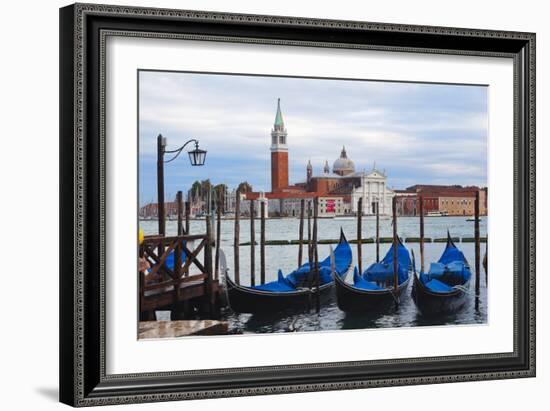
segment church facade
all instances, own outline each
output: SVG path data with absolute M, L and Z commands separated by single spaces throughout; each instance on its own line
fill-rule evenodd
M 386 184 L 387 178 L 385 173 L 378 170 L 374 167 L 370 172 L 356 170 L 354 161 L 349 158 L 345 147 L 343 147 L 338 158 L 334 161 L 331 169 L 327 160 L 322 168 L 322 172 L 315 174 L 313 166 L 309 160 L 306 166 L 305 181 L 289 184 L 289 148 L 287 140 L 288 134 L 283 118 L 280 99 L 278 99 L 275 120 L 271 133 L 271 192 L 265 193 L 248 193 L 243 196 L 243 200 L 263 200 L 268 202 L 268 207 L 270 215 L 293 216 L 299 215 L 300 205 L 302 199 L 310 201 L 315 197 L 319 198 L 319 211 L 321 216 L 329 216 L 344 215 L 356 212 L 359 198 L 363 198 L 363 213 L 369 215 L 375 212 L 375 204 L 378 203 L 380 214 L 391 214 L 391 204 L 394 193 Z

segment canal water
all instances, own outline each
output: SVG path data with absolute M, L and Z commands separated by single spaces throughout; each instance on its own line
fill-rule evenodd
M 487 276 L 481 264 L 480 300 L 479 307 L 475 308 L 474 281 L 473 277 L 467 304 L 460 312 L 451 315 L 427 317 L 419 313 L 411 297 L 412 280 L 407 291 L 403 293 L 399 307 L 392 307 L 386 311 L 350 315 L 339 310 L 334 297 L 321 306 L 319 315 L 313 310 L 306 312 L 290 312 L 267 315 L 237 314 L 228 309 L 223 311 L 222 319 L 229 322 L 230 333 L 263 333 L 297 331 L 309 331 L 447 325 L 487 323 Z M 448 229 L 452 237 L 474 237 L 474 222 L 462 217 L 426 217 L 425 222 L 425 238 L 446 238 Z M 298 245 L 293 245 L 266 246 L 266 281 L 276 280 L 278 268 L 286 274 L 297 268 Z M 341 227 L 349 240 L 356 239 L 356 218 L 344 219 L 318 219 L 319 239 L 338 239 Z M 299 220 L 291 218 L 266 220 L 266 240 L 298 240 Z M 222 220 L 220 245 L 226 256 L 230 276 L 233 276 L 233 250 L 234 220 Z M 403 238 L 419 236 L 419 219 L 415 217 L 398 217 L 398 235 Z M 240 246 L 240 276 L 242 285 L 250 285 L 250 246 Z M 425 243 L 425 265 L 438 260 L 445 247 L 445 243 Z M 471 266 L 474 276 L 474 242 L 456 242 Z M 375 260 L 375 244 L 362 244 L 363 270 Z M 375 218 L 363 217 L 363 238 L 375 237 Z M 248 218 L 240 221 L 240 243 L 250 241 L 250 224 Z M 380 237 L 392 237 L 391 219 L 380 217 Z M 157 221 L 139 221 L 146 235 L 157 233 Z M 190 230 L 192 234 L 205 232 L 205 220 L 192 220 Z M 406 248 L 414 250 L 418 271 L 420 262 L 419 243 L 405 243 Z M 260 253 L 259 246 L 255 246 L 256 281 L 258 285 Z M 329 255 L 329 245 L 319 244 L 319 260 Z M 482 216 L 480 223 L 481 237 L 487 237 L 487 218 Z M 175 235 L 177 230 L 175 221 L 167 221 L 167 235 Z M 380 244 L 380 258 L 384 256 L 391 244 Z M 357 265 L 357 246 L 352 243 L 353 265 Z M 256 220 L 255 227 L 257 243 L 260 238 L 260 223 Z M 487 243 L 481 243 L 481 256 L 485 255 Z M 346 280 L 352 281 L 351 269 Z

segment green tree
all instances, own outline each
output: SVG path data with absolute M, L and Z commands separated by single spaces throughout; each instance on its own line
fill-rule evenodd
M 201 181 L 201 189 L 203 198 L 205 198 L 208 194 L 212 188 L 212 183 L 211 185 L 210 179 L 206 179 Z
M 202 190 L 201 187 L 201 182 L 199 181 L 195 181 L 188 192 L 188 201 L 200 199 Z
M 225 201 L 227 193 L 227 187 L 225 184 L 221 183 L 214 186 L 215 199 L 218 204 L 221 208 L 223 214 L 225 211 Z
M 253 192 L 253 188 L 251 184 L 250 184 L 246 181 L 239 183 L 237 190 L 241 193 Z

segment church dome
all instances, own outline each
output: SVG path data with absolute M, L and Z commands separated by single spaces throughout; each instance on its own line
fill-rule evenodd
M 355 173 L 355 165 L 352 160 L 348 159 L 345 147 L 343 147 L 340 157 L 334 162 L 333 167 L 333 173 L 335 173 L 343 176 L 348 174 Z

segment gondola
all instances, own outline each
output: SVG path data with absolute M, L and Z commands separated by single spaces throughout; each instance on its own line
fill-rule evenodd
M 415 302 L 419 310 L 424 314 L 429 314 L 452 313 L 458 311 L 465 305 L 471 278 L 472 277 L 469 264 L 463 254 L 455 245 L 449 233 L 445 249 L 437 263 L 431 263 L 428 273 L 420 272 L 418 276 L 415 271 L 412 295 Z
M 354 272 L 353 284 L 349 284 L 339 277 L 335 277 L 335 283 L 338 307 L 342 310 L 348 312 L 363 312 L 382 309 L 388 307 L 388 305 L 399 301 L 401 294 L 406 290 L 413 272 L 413 265 L 409 256 L 409 252 L 399 239 L 397 256 L 398 264 L 398 287 L 396 293 L 394 288 L 393 253 L 393 243 L 381 262 L 371 264 L 364 272 L 361 276 L 356 266 Z
M 226 282 L 225 286 L 229 305 L 233 311 L 241 313 L 274 313 L 292 309 L 306 310 L 312 300 L 312 296 L 318 291 L 314 288 L 315 282 L 310 275 L 310 266 L 307 262 L 285 277 L 279 269 L 277 280 L 261 285 L 250 287 L 236 284 L 226 273 L 225 278 Z M 345 277 L 352 263 L 352 253 L 351 248 L 342 230 L 341 231 L 339 243 L 333 252 L 334 264 L 331 268 L 331 255 L 319 263 L 320 285 L 319 289 L 321 297 L 326 297 L 334 284 L 332 272 L 334 270 L 337 277 Z

